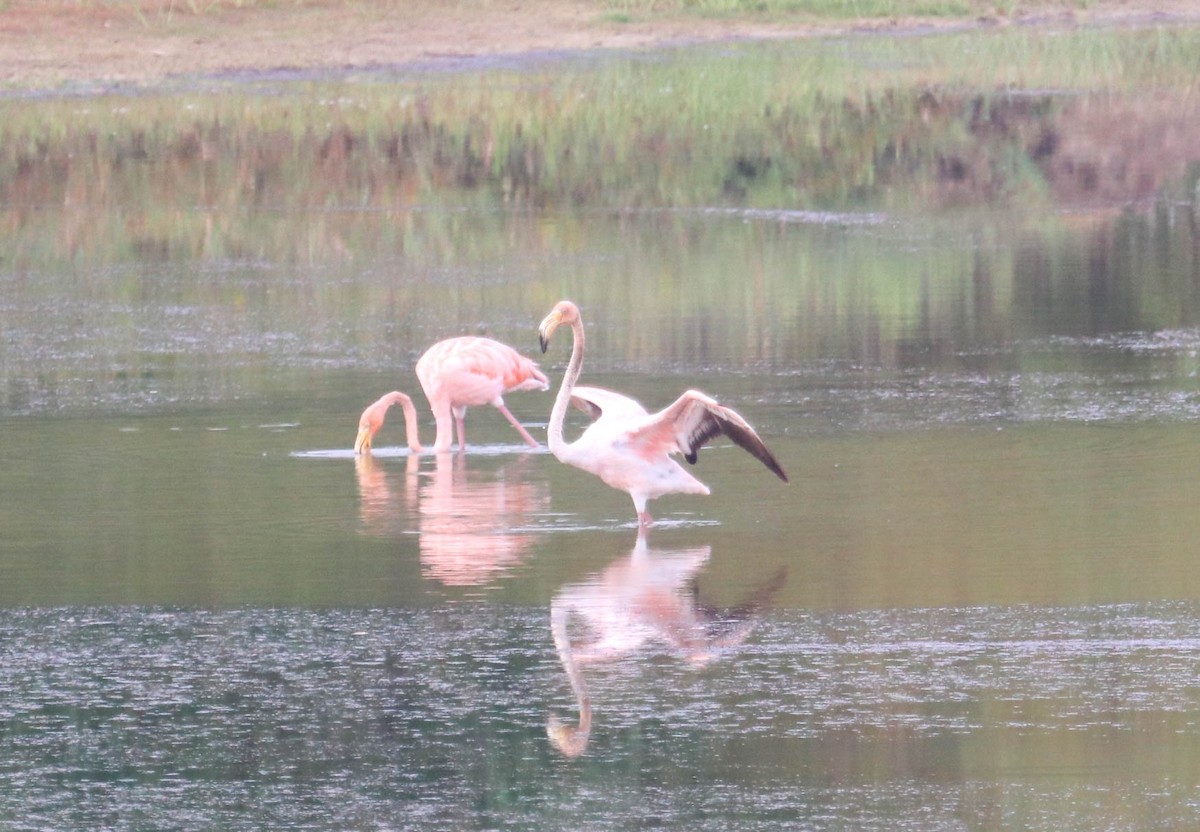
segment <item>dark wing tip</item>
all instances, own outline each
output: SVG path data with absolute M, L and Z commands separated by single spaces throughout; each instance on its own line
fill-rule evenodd
M 698 449 L 719 435 L 724 435 L 761 462 L 780 479 L 786 483 L 790 482 L 786 473 L 776 458 L 749 424 L 735 411 L 719 405 L 706 396 L 689 391 L 679 401 L 690 400 L 690 404 L 701 408 L 700 417 L 693 425 L 682 450 L 687 461 L 692 464 L 696 463 Z
M 771 451 L 759 439 L 759 447 L 762 453 L 752 452 L 754 456 L 758 459 L 781 480 L 785 483 L 791 483 L 786 473 Z
M 687 438 L 687 447 L 683 448 L 685 458 L 689 464 L 696 464 L 698 457 L 698 450 L 713 439 L 723 433 L 727 432 L 722 420 L 709 411 L 704 411 L 704 416 L 695 427 Z
M 787 484 L 791 481 L 774 455 L 751 428 L 742 426 L 728 420 L 720 420 L 721 431 L 740 447 L 744 449 L 761 462 L 780 479 Z

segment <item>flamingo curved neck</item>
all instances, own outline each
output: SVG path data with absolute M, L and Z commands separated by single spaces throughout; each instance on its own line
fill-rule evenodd
M 592 710 L 590 698 L 582 672 L 574 656 L 568 632 L 568 620 L 570 608 L 567 604 L 557 603 L 551 606 L 551 630 L 558 656 L 565 671 L 579 710 L 579 723 L 573 726 L 561 723 L 553 717 L 548 727 L 551 738 L 564 754 L 574 757 L 582 753 L 587 747 L 592 719 Z
M 411 397 L 405 394 L 397 392 L 391 395 L 392 402 L 400 404 L 404 414 L 406 442 L 410 450 L 414 453 L 420 453 L 423 449 L 419 439 L 419 420 Z
M 568 445 L 563 436 L 564 423 L 572 392 L 581 373 L 585 342 L 584 327 L 581 317 L 576 317 L 571 325 L 573 340 L 571 357 L 553 407 L 547 431 L 548 447 L 555 456 L 561 458 L 561 454 L 567 449 Z

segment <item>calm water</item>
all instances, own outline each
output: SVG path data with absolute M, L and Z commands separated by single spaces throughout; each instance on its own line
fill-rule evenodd
M 252 219 L 271 232 L 259 252 L 162 256 L 117 244 L 98 253 L 72 241 L 70 207 L 40 205 L 39 228 L 64 224 L 59 246 L 34 257 L 20 247 L 29 206 L 0 206 L 12 238 L 0 250 L 0 819 L 3 829 L 454 829 L 458 828 L 975 830 L 1189 829 L 1200 823 L 1200 441 L 1200 266 L 1192 204 L 1094 215 L 921 217 L 704 208 L 607 214 L 416 207 L 389 217 L 350 208 Z M 487 333 L 533 355 L 538 321 L 560 297 L 578 300 L 590 326 L 585 382 L 622 389 L 657 407 L 694 385 L 746 414 L 792 475 L 789 487 L 725 443 L 702 452 L 697 472 L 714 494 L 652 503 L 659 525 L 639 543 L 628 497 L 523 445 L 490 407 L 468 414 L 469 454 L 409 457 L 395 413 L 366 460 L 349 452 L 361 408 L 394 387 L 419 395 L 411 365 L 432 340 L 461 333 Z M 541 437 L 552 394 L 521 393 L 507 403 Z M 569 350 L 563 338 L 540 360 L 557 384 Z M 238 209 L 210 209 L 214 223 L 239 223 Z M 394 221 L 406 232 L 374 239 L 371 231 Z

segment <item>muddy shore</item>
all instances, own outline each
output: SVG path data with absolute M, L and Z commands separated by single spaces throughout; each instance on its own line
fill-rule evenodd
M 303 4 L 238 4 L 212 0 L 201 3 L 178 0 L 113 4 L 59 0 L 13 0 L 0 10 L 0 89 L 16 90 L 85 85 L 153 85 L 174 76 L 287 69 L 340 69 L 460 60 L 467 57 L 509 55 L 546 50 L 626 49 L 726 39 L 807 37 L 852 32 L 899 32 L 922 28 L 1022 26 L 1137 25 L 1200 22 L 1200 11 L 1191 0 L 1169 0 L 1157 3 L 1094 0 L 1085 6 L 1052 1 L 1023 3 L 1009 16 L 1000 16 L 981 3 L 979 14 L 968 18 L 904 19 L 863 18 L 832 22 L 748 16 L 717 19 L 678 13 L 653 16 L 620 16 L 595 0 L 526 0 L 447 3 L 419 0 L 348 3 L 344 0 L 309 0 Z

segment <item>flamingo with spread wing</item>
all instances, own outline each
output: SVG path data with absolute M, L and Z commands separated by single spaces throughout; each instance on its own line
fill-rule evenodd
M 582 367 L 585 340 L 584 327 L 578 307 L 570 301 L 560 301 L 538 327 L 543 354 L 555 329 L 564 324 L 572 328 L 574 348 L 550 417 L 548 429 L 548 448 L 561 461 L 594 474 L 611 487 L 630 493 L 642 528 L 654 522 L 646 508 L 648 500 L 672 493 L 709 494 L 711 490 L 671 458 L 671 454 L 681 454 L 694 465 L 699 448 L 722 434 L 755 457 L 786 483 L 789 479 L 777 460 L 743 416 L 695 389 L 686 391 L 672 405 L 651 415 L 636 400 L 611 390 L 576 386 Z M 575 442 L 567 443 L 562 433 L 569 403 L 589 412 L 595 420 Z

